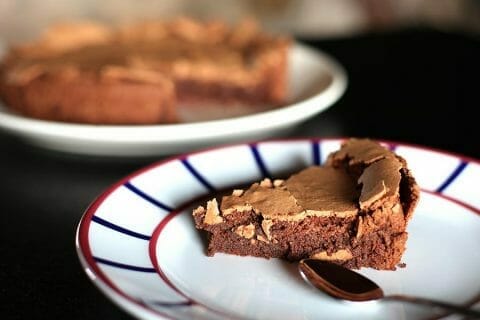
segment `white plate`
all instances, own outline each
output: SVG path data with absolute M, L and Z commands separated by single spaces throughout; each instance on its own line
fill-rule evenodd
M 281 108 L 230 118 L 169 125 L 154 125 L 116 126 L 75 124 L 38 120 L 20 116 L 10 112 L 0 104 L 0 128 L 16 135 L 33 144 L 46 148 L 73 153 L 94 155 L 117 156 L 137 156 L 164 155 L 189 151 L 196 148 L 244 140 L 261 139 L 275 136 L 332 106 L 343 94 L 347 85 L 347 77 L 343 67 L 330 56 L 322 52 L 301 44 L 295 44 L 289 55 L 289 105 Z
M 87 210 L 79 224 L 77 232 L 77 252 L 88 276 L 106 295 L 121 307 L 137 317 L 147 319 L 379 319 L 420 319 L 434 314 L 427 308 L 391 302 L 347 303 L 332 299 L 306 284 L 296 271 L 296 265 L 279 259 L 268 259 L 219 254 L 207 258 L 200 231 L 195 229 L 191 213 L 199 198 L 207 195 L 211 197 L 214 191 L 258 180 L 267 175 L 281 177 L 294 170 L 322 162 L 327 154 L 339 147 L 341 139 L 300 139 L 283 141 L 265 141 L 253 144 L 233 145 L 185 155 L 152 165 L 123 179 L 103 193 Z M 480 161 L 422 147 L 384 141 L 406 159 L 422 190 L 419 205 L 408 227 L 409 237 L 403 261 L 408 265 L 395 271 L 360 270 L 384 288 L 385 294 L 402 293 L 434 298 L 458 304 L 466 304 L 477 298 L 480 292 L 480 192 L 478 186 L 480 179 Z

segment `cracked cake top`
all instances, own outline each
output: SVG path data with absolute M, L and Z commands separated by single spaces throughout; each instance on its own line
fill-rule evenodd
M 274 180 L 266 179 L 259 183 L 255 183 L 247 190 L 235 190 L 231 195 L 223 197 L 219 211 L 216 203 L 210 203 L 209 211 L 216 219 L 211 220 L 211 224 L 223 222 L 220 214 L 224 216 L 236 211 L 253 211 L 267 220 L 288 221 L 296 221 L 315 216 L 343 218 L 356 215 L 382 207 L 397 207 L 395 211 L 402 210 L 404 219 L 408 219 L 418 199 L 419 190 L 417 185 L 406 165 L 405 160 L 390 150 L 369 139 L 356 139 L 352 138 L 342 144 L 341 149 L 330 154 L 324 166 L 311 166 L 293 175 L 285 180 Z M 213 215 L 212 210 L 218 213 Z

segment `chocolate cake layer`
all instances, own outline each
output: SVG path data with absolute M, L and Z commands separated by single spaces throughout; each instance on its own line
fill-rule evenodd
M 234 190 L 231 195 L 223 197 L 220 207 L 215 199 L 208 202 L 206 208 L 202 206 L 194 210 L 193 214 L 197 228 L 207 231 L 209 235 L 207 254 L 212 255 L 218 252 L 240 255 L 297 260 L 308 257 L 337 262 L 352 268 L 368 267 L 393 270 L 402 257 L 408 235 L 406 229 L 419 197 L 419 189 L 406 164 L 405 160 L 372 140 L 364 139 L 350 139 L 342 145 L 340 150 L 329 155 L 325 166 L 314 166 L 307 168 L 285 180 L 274 180 L 266 179 L 259 183 L 254 183 L 248 190 Z

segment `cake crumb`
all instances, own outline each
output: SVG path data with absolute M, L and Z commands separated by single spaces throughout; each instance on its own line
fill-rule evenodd
M 269 242 L 268 239 L 267 239 L 263 236 L 261 235 L 257 235 L 257 240 L 267 243 Z
M 209 225 L 221 223 L 223 222 L 223 218 L 220 216 L 220 212 L 218 206 L 217 200 L 213 198 L 213 200 L 207 202 L 207 208 L 204 220 L 204 223 Z
M 397 264 L 397 267 L 401 268 L 405 268 L 406 267 L 406 263 L 400 262 L 402 263 Z
M 243 195 L 244 191 L 243 189 L 235 189 L 234 191 L 233 189 L 232 195 L 235 196 L 239 197 Z
M 260 182 L 260 186 L 267 188 L 272 188 L 273 186 L 271 179 L 267 178 L 266 178 Z
M 273 182 L 274 187 L 278 188 L 279 187 L 283 186 L 284 182 L 284 180 L 282 179 L 275 179 Z
M 264 219 L 261 224 L 262 229 L 266 236 L 269 241 L 273 238 L 272 237 L 271 234 L 270 229 L 273 224 L 272 220 L 266 219 Z
M 243 225 L 239 226 L 235 229 L 235 233 L 241 237 L 243 237 L 247 239 L 252 239 L 255 234 L 255 228 L 253 224 L 248 224 L 250 225 Z
M 202 214 L 205 212 L 205 208 L 202 206 L 201 206 L 197 207 L 197 208 L 193 210 L 193 214 L 194 216 Z

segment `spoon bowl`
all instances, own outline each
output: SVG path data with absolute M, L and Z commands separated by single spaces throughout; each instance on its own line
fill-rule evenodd
M 444 310 L 461 314 L 471 317 L 480 319 L 480 312 L 466 307 L 451 304 L 421 297 L 416 297 L 396 294 L 385 296 L 380 286 L 371 280 L 357 272 L 331 262 L 313 259 L 304 259 L 299 262 L 298 268 L 303 279 L 313 286 L 338 299 L 353 301 L 370 301 L 374 300 L 393 301 L 399 301 L 422 305 L 436 308 L 440 308 Z

